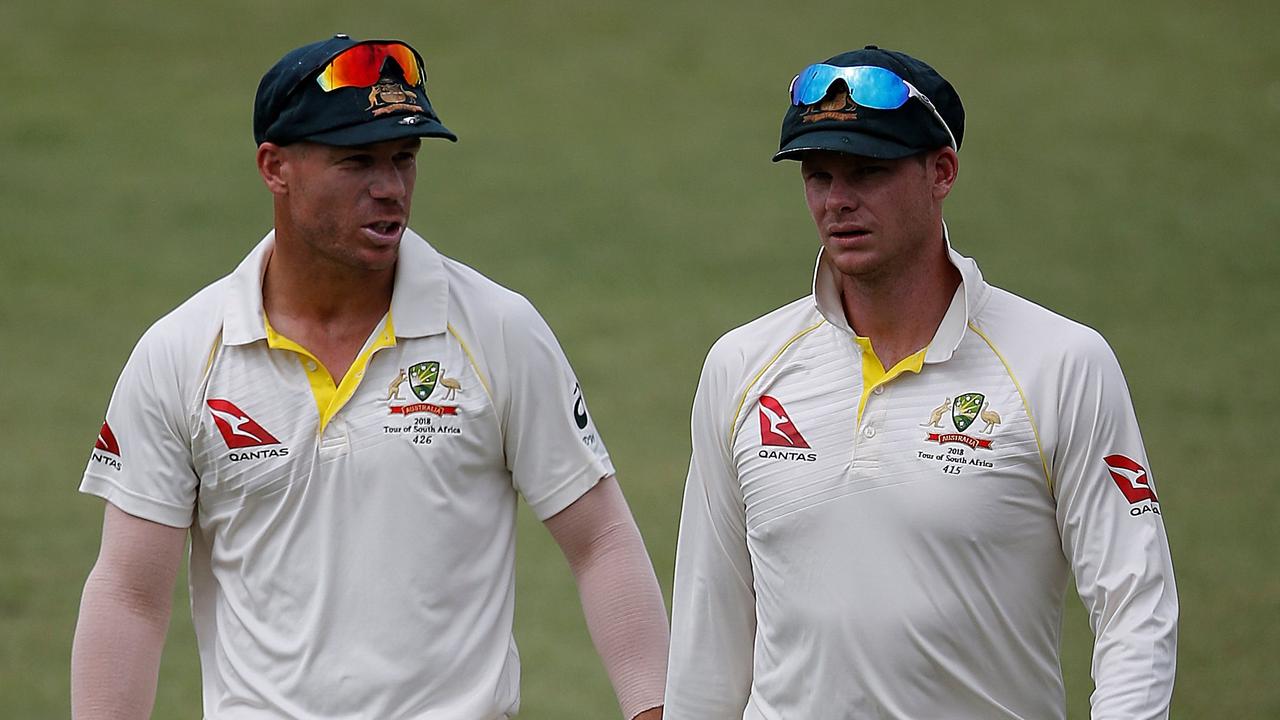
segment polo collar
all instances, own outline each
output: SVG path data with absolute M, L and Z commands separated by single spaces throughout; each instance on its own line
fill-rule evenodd
M 936 363 L 946 361 L 951 357 L 965 335 L 969 321 L 981 308 L 990 294 L 990 286 L 984 281 L 975 261 L 956 252 L 951 246 L 948 232 L 944 222 L 943 231 L 949 260 L 961 273 L 961 281 L 927 349 L 924 363 Z M 855 334 L 845 316 L 839 290 L 839 273 L 823 249 L 819 251 L 814 275 L 813 294 L 817 309 L 828 323 L 851 336 Z
M 442 256 L 418 234 L 406 228 L 401 241 L 392 298 L 391 311 L 397 337 L 425 337 L 446 332 L 449 306 L 449 287 Z
M 391 311 L 396 336 L 408 338 L 428 336 L 445 332 L 447 328 L 448 298 L 449 289 L 442 256 L 421 237 L 407 228 L 401 240 L 394 281 Z M 229 285 L 224 313 L 223 345 L 241 345 L 267 339 L 262 294 L 262 280 L 274 245 L 275 235 L 272 229 L 241 262 L 228 278 Z

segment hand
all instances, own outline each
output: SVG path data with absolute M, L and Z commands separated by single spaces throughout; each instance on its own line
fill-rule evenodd
M 663 712 L 663 707 L 659 706 L 642 712 L 636 716 L 633 720 L 662 720 Z

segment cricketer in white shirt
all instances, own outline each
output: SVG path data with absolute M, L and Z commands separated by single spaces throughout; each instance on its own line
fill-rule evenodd
M 408 718 L 470 720 L 510 717 L 518 711 L 520 666 L 512 631 L 517 493 L 546 521 L 615 472 L 575 377 L 551 330 L 527 300 L 433 250 L 420 236 L 404 231 L 390 311 L 332 397 L 313 393 L 323 370 L 305 349 L 274 332 L 263 311 L 262 278 L 275 239 L 270 233 L 233 273 L 204 289 L 145 333 L 121 374 L 81 487 L 136 517 L 191 531 L 190 599 L 202 666 L 204 711 L 207 718 Z M 619 688 L 629 716 L 660 703 L 661 673 L 656 696 L 644 686 Z
M 1125 381 L 1110 348 L 1096 332 L 984 282 L 974 261 L 949 251 L 963 279 L 931 343 L 896 376 L 883 373 L 841 311 L 836 275 L 823 252 L 819 257 L 813 294 L 724 335 L 708 354 L 694 402 L 691 459 L 678 544 L 666 716 L 669 720 L 873 718 L 1063 718 L 1066 703 L 1058 656 L 1064 592 L 1072 572 L 1096 635 L 1093 672 L 1099 683 L 1093 701 L 1108 719 L 1160 717 L 1171 696 L 1177 603 L 1160 507 Z
M 730 332 L 713 345 L 705 363 L 692 412 L 692 451 L 677 551 L 666 720 L 1061 720 L 1066 711 L 1058 652 L 1065 590 L 1073 573 L 1095 633 L 1093 720 L 1167 718 L 1174 674 L 1177 600 L 1158 498 L 1124 378 L 1110 348 L 1096 332 L 986 283 L 974 262 L 952 250 L 941 211 L 957 177 L 965 114 L 956 89 L 928 64 L 905 53 L 868 45 L 808 66 L 793 78 L 775 160 L 799 160 L 806 202 L 822 245 L 811 294 Z

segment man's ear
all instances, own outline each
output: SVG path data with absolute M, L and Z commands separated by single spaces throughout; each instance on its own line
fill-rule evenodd
M 943 147 L 938 150 L 928 166 L 932 173 L 933 196 L 940 201 L 948 196 L 958 176 L 958 157 L 953 148 Z
M 257 166 L 259 173 L 269 190 L 276 195 L 286 195 L 288 191 L 285 169 L 288 162 L 287 151 L 285 147 L 269 142 L 265 142 L 259 145 L 256 155 Z

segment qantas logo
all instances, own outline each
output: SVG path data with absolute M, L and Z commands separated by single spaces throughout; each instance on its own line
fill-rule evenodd
M 92 461 L 117 471 L 122 471 L 122 455 L 118 442 L 108 424 L 104 422 L 99 432 L 91 457 Z
M 229 449 L 236 449 L 279 444 L 278 440 L 234 404 L 226 399 L 210 399 L 207 403 L 217 427 Z
M 95 449 L 107 452 L 117 456 L 121 456 L 119 445 L 114 435 L 107 422 L 104 421 L 95 444 Z
M 765 395 L 760 397 L 759 418 L 762 445 L 809 449 L 809 445 L 790 419 L 788 414 L 779 401 L 770 396 Z
M 1148 500 L 1158 502 L 1156 495 L 1150 484 L 1150 480 L 1146 469 L 1140 464 L 1128 457 L 1120 454 L 1113 454 L 1103 458 L 1108 468 L 1111 477 L 1129 502 L 1133 504 Z

